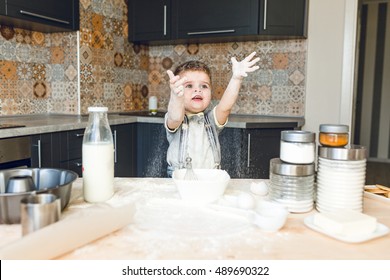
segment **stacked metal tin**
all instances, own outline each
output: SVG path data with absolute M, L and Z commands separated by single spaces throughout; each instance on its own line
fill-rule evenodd
M 313 209 L 314 205 L 314 181 L 315 167 L 314 163 L 315 159 L 315 133 L 306 131 L 282 131 L 281 135 L 280 152 L 280 158 L 271 159 L 270 164 L 270 175 L 269 198 L 286 206 L 290 212 L 299 213 L 307 212 Z

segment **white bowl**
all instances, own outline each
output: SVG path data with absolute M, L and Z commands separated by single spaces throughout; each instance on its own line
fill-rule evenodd
M 230 180 L 230 176 L 226 171 L 218 169 L 195 169 L 193 170 L 196 176 L 197 176 L 197 180 L 183 180 L 187 169 L 179 169 L 174 171 L 172 177 L 178 188 L 180 196 L 183 200 L 189 201 L 195 203 L 201 203 L 201 204 L 214 202 L 215 201 L 222 197 L 228 184 Z
M 272 232 L 277 231 L 283 227 L 287 219 L 289 212 L 286 207 L 281 204 L 275 202 L 267 201 L 262 201 L 258 203 L 258 204 L 255 210 L 256 213 L 254 217 L 254 224 L 258 226 L 259 228 L 263 230 Z

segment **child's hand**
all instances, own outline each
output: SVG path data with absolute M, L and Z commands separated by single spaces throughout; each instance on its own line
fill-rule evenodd
M 171 70 L 167 70 L 167 73 L 170 79 L 170 85 L 171 93 L 176 95 L 179 97 L 183 96 L 184 92 L 184 84 L 187 80 L 187 78 L 186 77 L 180 78 L 180 76 L 179 75 L 175 76 Z
M 243 60 L 239 62 L 237 61 L 235 57 L 231 57 L 232 66 L 233 78 L 236 78 L 241 79 L 248 76 L 247 72 L 252 72 L 260 68 L 258 67 L 260 66 L 253 66 L 261 59 L 259 58 L 252 59 L 255 56 L 256 52 L 253 52 Z

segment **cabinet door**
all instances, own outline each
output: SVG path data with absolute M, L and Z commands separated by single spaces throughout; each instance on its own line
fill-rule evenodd
M 31 140 L 32 144 L 31 149 L 31 166 L 37 168 L 60 168 L 60 133 L 45 133 L 47 134 L 33 135 L 31 136 Z
M 46 32 L 64 31 L 71 30 L 77 30 L 79 27 L 79 1 L 75 0 L 47 1 L 45 0 L 7 0 L 5 14 L 10 19 L 2 18 L 2 20 L 11 21 L 17 26 L 23 28 Z
M 246 129 L 245 134 L 246 134 L 245 138 L 246 142 L 243 146 L 247 151 L 245 160 L 247 169 L 246 170 L 246 174 L 247 178 L 254 178 L 269 179 L 269 166 L 271 158 L 278 158 L 280 155 L 280 137 L 281 131 L 286 129 Z
M 306 27 L 307 21 L 307 0 L 261 0 L 260 7 L 259 35 L 263 35 L 301 37 L 306 37 L 307 33 Z
M 128 13 L 129 35 L 129 41 L 151 41 L 166 40 L 171 38 L 171 0 L 164 0 L 160 1 L 152 0 L 130 0 L 128 4 Z
M 137 177 L 167 177 L 167 164 L 166 157 L 168 146 L 168 141 L 167 141 L 165 128 L 163 124 L 147 123 L 137 123 Z
M 245 151 L 242 146 L 244 139 L 245 134 L 243 129 L 235 128 L 224 128 L 222 132 L 220 133 L 219 138 L 221 150 L 221 169 L 226 170 L 231 178 L 245 178 L 246 171 L 245 159 Z
M 114 156 L 115 168 L 115 177 L 136 177 L 136 124 L 127 124 L 125 125 L 116 125 L 111 127 L 112 132 L 114 137 L 114 144 L 115 152 Z
M 249 35 L 254 35 L 258 33 L 258 0 L 243 0 L 239 1 L 233 0 L 199 0 L 195 1 L 191 0 L 173 0 L 173 26 L 177 33 L 178 39 L 193 38 L 218 37 Z

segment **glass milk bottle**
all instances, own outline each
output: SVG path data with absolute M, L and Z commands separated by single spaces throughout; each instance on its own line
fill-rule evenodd
M 108 122 L 107 115 L 108 107 L 88 107 L 89 119 L 84 135 L 82 148 L 83 184 L 84 199 L 89 202 L 102 202 L 107 200 L 112 197 L 114 190 L 114 149 L 112 133 Z

